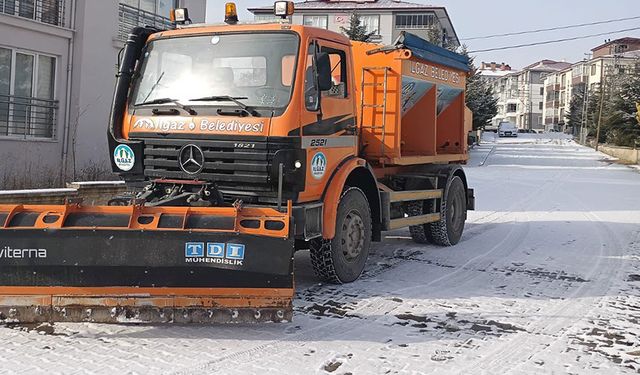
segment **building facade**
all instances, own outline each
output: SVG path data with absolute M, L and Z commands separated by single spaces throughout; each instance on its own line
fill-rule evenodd
M 302 24 L 322 28 L 341 33 L 341 27 L 348 28 L 351 15 L 356 12 L 360 17 L 362 24 L 366 26 L 368 32 L 374 34 L 371 41 L 389 45 L 399 36 L 402 31 L 407 31 L 426 39 L 433 37 L 434 31 L 442 38 L 445 45 L 458 47 L 460 43 L 446 8 L 413 3 L 397 0 L 359 0 L 355 1 L 335 0 L 319 0 L 317 1 L 307 1 L 295 3 L 295 13 L 290 20 L 295 24 Z M 272 4 L 268 6 L 248 9 L 258 21 L 274 19 Z
M 493 120 L 493 125 L 497 126 L 500 122 L 507 121 L 516 124 L 518 128 L 539 131 L 544 130 L 544 77 L 551 73 L 568 68 L 572 64 L 550 60 L 542 60 L 524 68 L 520 71 L 509 74 L 493 82 L 493 88 L 498 100 L 498 114 Z
M 106 1 L 83 0 L 0 0 L 0 156 L 5 161 L 0 168 L 0 177 L 5 182 L 4 187 L 21 184 L 16 179 L 30 178 L 43 184 L 60 184 L 67 178 L 95 178 L 110 172 L 106 133 L 117 65 L 117 58 L 128 30 L 137 25 L 171 26 L 168 16 L 169 9 L 178 5 L 189 6 L 193 20 L 204 20 L 206 0 L 136 0 Z
M 607 42 L 591 50 L 592 57 L 583 61 L 573 64 L 570 68 L 547 75 L 544 82 L 545 94 L 544 119 L 545 129 L 565 132 L 578 135 L 580 129 L 572 129 L 568 128 L 566 116 L 569 112 L 571 102 L 574 92 L 594 91 L 599 89 L 603 79 L 619 73 L 636 65 L 640 60 L 640 38 L 621 38 L 616 40 Z M 584 97 L 584 107 L 589 105 L 588 98 Z

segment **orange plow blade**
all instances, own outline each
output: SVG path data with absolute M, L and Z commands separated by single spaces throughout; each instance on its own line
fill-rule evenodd
M 120 206 L 90 207 L 72 204 L 61 206 L 0 206 L 0 323 L 49 321 L 122 323 L 130 322 L 165 323 L 206 323 L 290 321 L 292 313 L 294 240 L 290 235 L 290 210 L 283 212 L 269 208 L 218 208 Z

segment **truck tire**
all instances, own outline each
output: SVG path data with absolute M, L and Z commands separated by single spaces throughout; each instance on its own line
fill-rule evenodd
M 466 194 L 463 181 L 458 176 L 454 176 L 446 187 L 445 198 L 441 200 L 441 209 L 442 215 L 441 221 L 410 227 L 410 232 L 414 241 L 418 243 L 430 243 L 442 246 L 452 246 L 458 243 L 462 235 L 466 218 L 467 205 L 466 204 Z M 417 216 L 427 212 L 431 212 L 431 204 L 428 200 L 421 202 L 412 202 L 409 206 L 409 212 L 410 216 Z
M 421 244 L 433 244 L 434 241 L 431 235 L 431 231 L 429 227 L 430 224 L 423 224 L 419 225 L 415 225 L 409 227 L 410 234 L 414 242 Z M 409 216 L 419 216 L 431 212 L 432 201 L 416 201 L 408 203 L 408 212 Z
M 358 188 L 351 187 L 346 189 L 341 196 L 336 215 L 336 232 L 334 238 L 330 240 L 320 239 L 312 240 L 309 244 L 311 264 L 317 277 L 323 281 L 338 284 L 346 283 L 354 281 L 359 277 L 363 270 L 369 254 L 372 234 L 372 222 L 369 204 L 363 191 Z

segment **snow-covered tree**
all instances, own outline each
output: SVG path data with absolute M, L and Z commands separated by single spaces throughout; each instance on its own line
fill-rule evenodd
M 570 101 L 569 111 L 565 115 L 566 122 L 567 126 L 573 129 L 573 134 L 576 135 L 578 134 L 579 130 L 583 125 L 583 116 L 585 105 L 586 84 L 575 85 L 572 91 L 572 95 Z
M 349 28 L 341 27 L 342 32 L 350 39 L 355 41 L 368 42 L 375 33 L 376 32 L 367 32 L 366 26 L 362 24 L 360 16 L 356 13 L 353 13 L 349 19 Z
M 611 92 L 606 105 L 607 110 L 603 115 L 603 120 L 601 132 L 605 134 L 604 139 L 607 143 L 623 146 L 635 147 L 640 143 L 640 126 L 638 122 L 636 103 L 640 102 L 640 62 L 635 65 L 613 76 L 611 80 Z
M 478 72 L 475 66 L 473 57 L 470 57 L 464 45 L 461 53 L 469 58 L 468 64 L 470 71 L 466 81 L 466 105 L 473 113 L 473 130 L 484 129 L 486 126 L 491 124 L 491 120 L 497 115 L 497 100 L 492 87 Z

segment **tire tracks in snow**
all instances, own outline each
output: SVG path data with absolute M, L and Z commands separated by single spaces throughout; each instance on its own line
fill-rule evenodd
M 244 359 L 275 350 L 279 353 L 291 351 L 299 348 L 299 341 L 311 341 L 341 336 L 372 322 L 365 316 L 373 316 L 374 322 L 393 313 L 398 307 L 396 302 L 390 301 L 387 297 L 414 290 L 427 288 L 436 284 L 453 278 L 461 273 L 465 273 L 465 277 L 446 283 L 438 289 L 438 293 L 448 290 L 460 288 L 460 282 L 467 284 L 482 276 L 479 272 L 469 272 L 471 265 L 497 252 L 500 253 L 504 251 L 511 252 L 525 239 L 529 229 L 529 223 L 524 221 L 522 225 L 516 225 L 512 227 L 502 240 L 488 250 L 466 261 L 463 265 L 456 267 L 453 271 L 426 283 L 387 291 L 385 297 L 372 297 L 357 305 L 354 309 L 349 311 L 350 315 L 361 315 L 364 319 L 329 319 L 323 324 L 312 326 L 295 334 L 270 341 L 211 360 L 196 365 L 173 373 L 174 374 L 196 374 L 224 369 L 224 361 Z M 513 204 L 503 212 L 496 211 L 482 217 L 481 219 L 497 215 L 488 221 L 495 221 L 512 214 L 512 211 L 526 211 L 546 189 L 554 189 L 558 186 L 553 181 L 562 174 L 558 174 L 541 184 L 536 192 Z M 388 273 L 407 261 L 400 259 L 390 267 L 385 267 L 368 274 L 366 278 L 374 278 L 384 273 Z M 302 294 L 318 286 L 313 285 L 298 293 Z M 348 293 L 351 289 L 346 286 L 340 294 Z M 328 329 L 341 325 L 340 330 Z M 485 229 L 482 234 L 487 236 L 490 232 Z M 468 234 L 476 234 L 481 228 Z M 486 268 L 495 262 L 490 261 Z M 358 296 L 363 299 L 368 296 Z
M 566 339 L 566 335 L 573 326 L 589 315 L 606 296 L 614 281 L 621 272 L 620 258 L 611 257 L 613 249 L 622 249 L 613 231 L 594 214 L 584 203 L 565 191 L 562 191 L 563 195 L 575 202 L 585 209 L 583 216 L 591 225 L 600 245 L 596 260 L 585 277 L 591 282 L 581 284 L 563 297 L 563 302 L 558 302 L 545 309 L 534 307 L 522 314 L 537 317 L 524 327 L 526 331 L 513 334 L 503 341 L 494 343 L 488 352 L 478 353 L 480 358 L 458 372 L 462 374 L 470 373 L 482 367 L 482 373 L 496 373 L 513 371 L 531 362 L 534 357 L 547 353 L 556 342 Z M 595 301 L 587 296 L 598 296 Z M 550 321 L 547 317 L 554 317 Z

